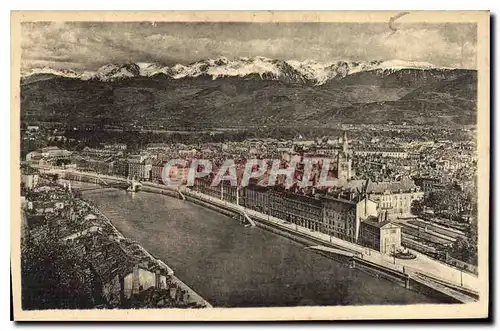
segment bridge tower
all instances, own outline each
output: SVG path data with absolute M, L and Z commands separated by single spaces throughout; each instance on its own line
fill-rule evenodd
M 129 186 L 128 190 L 132 192 L 137 192 L 142 186 L 143 185 L 139 182 L 135 180 L 130 180 L 132 181 L 128 181 L 129 185 Z

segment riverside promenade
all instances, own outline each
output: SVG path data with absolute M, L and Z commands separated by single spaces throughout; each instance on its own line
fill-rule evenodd
M 186 196 L 191 196 L 214 205 L 232 210 L 236 212 L 239 211 L 243 214 L 256 220 L 265 220 L 275 225 L 279 228 L 285 229 L 289 232 L 294 233 L 323 242 L 327 247 L 332 245 L 337 247 L 341 247 L 345 251 L 340 255 L 350 256 L 354 256 L 359 260 L 374 264 L 401 274 L 414 281 L 454 299 L 458 302 L 467 303 L 471 303 L 477 301 L 473 297 L 462 292 L 474 293 L 475 298 L 479 296 L 479 292 L 468 286 L 463 286 L 462 283 L 454 283 L 451 277 L 442 277 L 438 272 L 442 270 L 446 273 L 447 268 L 457 271 L 457 269 L 452 268 L 431 259 L 419 259 L 419 254 L 415 260 L 400 260 L 373 250 L 323 234 L 297 225 L 288 223 L 280 219 L 249 209 L 197 192 L 185 188 L 181 190 Z M 469 283 L 473 285 L 477 283 L 474 280 Z M 459 281 L 463 282 L 463 278 Z
M 479 279 L 475 276 L 466 272 L 462 272 L 452 267 L 446 265 L 417 252 L 413 252 L 418 258 L 410 260 L 395 259 L 388 255 L 379 252 L 323 233 L 311 231 L 310 229 L 293 224 L 288 223 L 280 219 L 249 209 L 222 200 L 185 188 L 182 191 L 184 194 L 194 196 L 213 203 L 220 206 L 231 207 L 235 209 L 239 209 L 244 212 L 249 216 L 264 219 L 286 228 L 314 237 L 323 241 L 327 244 L 330 243 L 343 248 L 349 251 L 355 251 L 364 259 L 370 262 L 401 272 L 416 272 L 436 278 L 450 283 L 454 285 L 463 287 L 473 291 L 478 292 L 479 288 Z

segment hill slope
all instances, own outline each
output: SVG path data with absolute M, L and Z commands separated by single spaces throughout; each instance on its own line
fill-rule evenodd
M 166 74 L 157 73 L 151 76 L 131 75 L 126 79 L 86 80 L 56 76 L 49 79 L 45 72 L 43 77 L 30 76 L 29 81 L 24 79 L 21 85 L 21 118 L 26 121 L 41 120 L 57 120 L 73 125 L 83 124 L 104 125 L 163 125 L 167 127 L 178 127 L 193 126 L 200 128 L 238 126 L 292 126 L 299 125 L 328 127 L 343 123 L 402 123 L 451 125 L 475 123 L 476 109 L 476 72 L 471 70 L 427 69 L 379 69 L 355 72 L 345 76 L 340 75 L 320 86 L 299 82 L 295 79 L 264 79 L 260 76 L 226 76 L 215 78 L 205 75 L 174 79 Z M 110 73 L 114 78 L 123 68 L 110 67 L 102 74 Z M 144 66 L 131 66 L 127 72 L 144 70 Z M 287 77 L 294 77 L 298 71 L 294 68 Z

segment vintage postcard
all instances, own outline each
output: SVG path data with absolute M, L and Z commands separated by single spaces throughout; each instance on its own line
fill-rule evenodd
M 12 12 L 12 281 L 15 320 L 179 320 L 183 321 L 417 319 L 487 318 L 489 311 L 489 75 L 489 12 L 267 12 Z

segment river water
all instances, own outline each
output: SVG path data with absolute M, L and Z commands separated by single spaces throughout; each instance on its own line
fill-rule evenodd
M 437 303 L 435 299 L 403 288 L 384 279 L 378 279 L 358 270 L 348 268 L 337 262 L 307 250 L 303 245 L 257 227 L 245 228 L 236 220 L 195 204 L 170 197 L 151 193 L 128 193 L 122 190 L 107 189 L 83 192 L 84 198 L 95 203 L 123 235 L 139 242 L 152 254 L 169 265 L 178 277 L 213 305 L 217 307 L 250 307 L 273 306 L 392 304 Z

